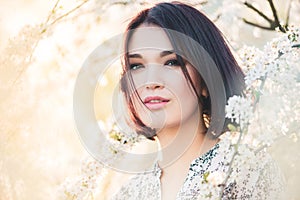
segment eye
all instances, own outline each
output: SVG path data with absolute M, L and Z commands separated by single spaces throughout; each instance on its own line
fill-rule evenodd
M 164 65 L 169 66 L 180 66 L 180 64 L 178 60 L 176 59 L 173 59 L 166 61 Z
M 132 70 L 136 70 L 143 67 L 144 66 L 140 63 L 132 63 L 134 64 L 130 64 L 130 69 Z

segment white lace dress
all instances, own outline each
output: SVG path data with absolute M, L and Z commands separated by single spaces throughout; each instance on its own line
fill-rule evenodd
M 235 163 L 232 167 L 232 173 L 225 186 L 215 184 L 214 186 L 207 182 L 206 177 L 210 174 L 225 174 L 229 171 L 228 163 L 231 159 L 234 151 L 234 148 L 228 140 L 222 140 L 203 155 L 197 158 L 191 162 L 188 174 L 176 198 L 177 200 L 198 199 L 219 199 L 220 195 L 222 200 L 228 199 L 249 200 L 247 199 L 259 200 L 263 200 L 267 199 L 274 200 L 283 198 L 283 190 L 284 182 L 279 169 L 268 154 L 262 151 L 256 154 L 244 145 L 240 145 L 239 150 L 239 156 L 235 157 Z M 112 199 L 117 200 L 161 200 L 161 187 L 160 182 L 161 170 L 157 164 L 154 164 L 152 172 L 137 174 L 116 193 Z

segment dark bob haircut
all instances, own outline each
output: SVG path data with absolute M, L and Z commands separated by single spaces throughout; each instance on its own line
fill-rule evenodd
M 201 113 L 204 118 L 207 128 L 214 126 L 221 121 L 221 131 L 212 134 L 216 137 L 226 131 L 229 121 L 225 119 L 225 112 L 220 112 L 216 118 L 224 120 L 216 120 L 216 124 L 211 122 L 215 119 L 212 115 L 212 110 L 214 105 L 216 110 L 225 110 L 225 106 L 228 98 L 234 95 L 243 95 L 243 91 L 245 86 L 244 81 L 244 75 L 231 52 L 220 30 L 202 13 L 196 9 L 188 5 L 177 2 L 171 3 L 160 3 L 151 8 L 146 9 L 142 11 L 130 21 L 127 27 L 125 39 L 123 67 L 121 82 L 121 89 L 124 94 L 131 118 L 137 132 L 146 136 L 147 138 L 152 139 L 156 134 L 155 130 L 145 125 L 138 116 L 132 101 L 130 91 L 134 91 L 135 87 L 131 76 L 127 74 L 130 68 L 128 60 L 128 45 L 135 29 L 142 25 L 154 25 L 163 28 L 168 36 L 176 54 L 183 73 L 197 95 L 199 101 L 203 108 L 203 113 Z M 208 88 L 208 93 L 212 95 L 211 85 L 224 85 L 224 97 L 216 98 L 216 104 L 212 103 L 211 95 L 204 97 L 197 93 L 195 87 L 187 70 L 186 65 L 188 61 L 197 71 L 201 81 L 200 86 Z M 205 64 L 203 51 L 209 56 L 212 61 Z M 179 33 L 186 36 L 190 40 L 186 41 L 181 37 L 176 36 L 173 32 Z M 211 63 L 215 65 L 220 77 L 219 80 L 216 75 Z M 196 43 L 204 50 L 200 51 L 199 48 L 193 44 Z M 205 77 L 202 72 L 205 71 Z

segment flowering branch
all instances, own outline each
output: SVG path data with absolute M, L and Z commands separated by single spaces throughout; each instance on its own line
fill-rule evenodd
M 280 76 L 282 72 L 287 74 L 296 72 L 292 70 L 295 65 L 289 65 L 287 61 L 294 62 L 298 62 L 294 59 L 299 59 L 298 55 L 299 51 L 294 48 L 299 46 L 299 29 L 292 29 L 288 33 L 284 34 L 281 38 L 275 39 L 265 47 L 265 53 L 254 51 L 249 53 L 249 51 L 245 50 L 244 60 L 244 64 L 247 68 L 245 72 L 246 76 L 245 78 L 247 87 L 246 94 L 246 99 L 236 96 L 229 98 L 226 108 L 226 117 L 236 122 L 241 130 L 237 142 L 230 146 L 234 146 L 234 150 L 233 155 L 229 164 L 228 171 L 223 183 L 220 186 L 222 190 L 218 199 L 222 199 L 225 187 L 233 171 L 233 166 L 239 153 L 239 146 L 241 143 L 243 135 L 244 137 L 248 132 L 250 114 L 247 114 L 246 109 L 247 99 L 249 100 L 253 99 L 251 105 L 252 109 L 248 112 L 254 113 L 262 95 L 262 92 L 265 88 L 267 80 L 276 85 L 282 87 L 282 83 L 276 80 L 283 80 Z M 255 154 L 266 148 L 270 144 L 263 144 L 253 152 Z M 236 127 L 229 126 L 230 132 L 236 132 Z M 293 76 L 293 81 L 299 82 L 297 76 Z M 280 64 L 284 64 L 282 69 L 280 68 Z M 278 139 L 283 137 L 278 136 L 274 139 Z M 299 105 L 299 101 L 297 101 L 295 106 Z M 258 86 L 256 83 L 259 81 Z M 296 65 L 295 68 L 297 70 Z
M 54 24 L 60 20 L 64 18 L 72 13 L 77 10 L 89 1 L 90 0 L 84 0 L 83 2 L 75 7 L 69 11 L 63 14 L 55 19 L 49 24 L 50 26 Z M 59 1 L 60 0 L 56 1 L 59 2 Z
M 77 10 L 90 0 L 85 0 L 80 4 L 75 7 L 69 11 L 61 15 L 50 22 L 51 18 L 55 15 L 60 0 L 57 0 L 45 22 L 35 26 L 25 26 L 20 32 L 17 38 L 10 41 L 5 50 L 7 56 L 0 59 L 1 66 L 9 66 L 12 68 L 19 69 L 15 74 L 11 74 L 15 77 L 10 78 L 9 81 L 11 81 L 12 86 L 15 86 L 17 82 L 25 71 L 26 71 L 28 67 L 31 63 L 33 54 L 40 41 L 44 36 L 47 31 L 56 23 Z M 27 48 L 26 51 L 17 50 L 22 46 Z
M 232 173 L 233 169 L 233 164 L 235 160 L 235 158 L 238 154 L 239 153 L 238 151 L 238 147 L 240 144 L 242 140 L 242 137 L 243 133 L 247 132 L 242 129 L 239 135 L 237 142 L 234 147 L 234 152 L 231 160 L 229 164 L 228 171 L 228 173 L 227 173 L 223 182 L 220 186 L 221 186 L 221 192 L 219 196 L 219 200 L 222 200 L 223 195 L 225 186 L 229 179 Z
M 45 20 L 45 24 L 48 24 L 49 20 L 50 22 L 51 17 L 55 12 L 60 1 L 61 0 L 57 0 L 50 13 L 48 16 L 46 22 Z

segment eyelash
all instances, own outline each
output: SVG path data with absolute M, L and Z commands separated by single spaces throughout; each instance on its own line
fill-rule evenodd
M 135 64 L 130 64 L 130 70 L 136 70 L 142 67 L 143 65 L 140 63 L 133 63 Z
M 171 59 L 167 61 L 164 65 L 171 66 L 180 66 L 180 64 L 178 60 L 176 59 Z
M 164 66 L 180 66 L 180 64 L 178 60 L 176 59 L 171 59 L 167 61 L 164 63 Z M 142 65 L 144 64 L 138 63 L 132 63 L 134 64 L 130 64 L 130 69 L 132 70 L 136 70 L 144 66 Z

